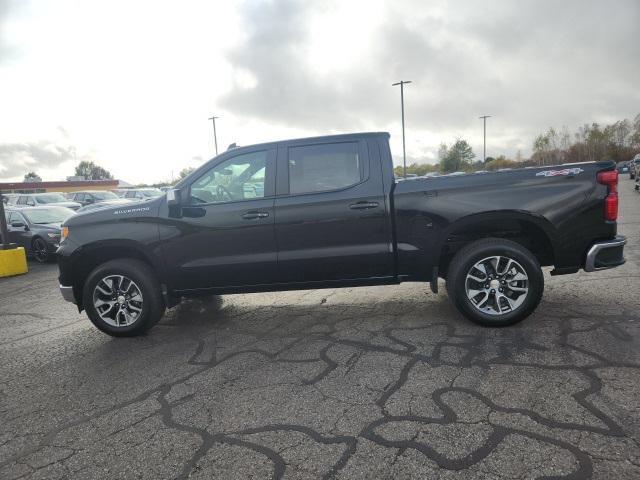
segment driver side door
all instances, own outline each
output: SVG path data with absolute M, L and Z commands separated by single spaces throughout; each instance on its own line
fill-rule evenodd
M 273 283 L 277 278 L 277 252 L 274 227 L 275 171 L 275 149 L 262 149 L 235 153 L 231 152 L 204 172 L 184 190 L 187 196 L 181 208 L 181 218 L 169 218 L 169 227 L 165 227 L 162 236 L 169 235 L 164 244 L 164 251 L 169 278 L 175 290 L 186 290 L 250 286 Z

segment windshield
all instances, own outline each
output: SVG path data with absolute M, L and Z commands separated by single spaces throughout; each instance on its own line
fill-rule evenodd
M 22 211 L 21 213 L 28 219 L 30 223 L 37 224 L 61 223 L 74 214 L 73 210 L 63 207 L 47 207 L 45 208 L 36 208 Z
M 118 196 L 113 193 L 109 191 L 105 191 L 103 192 L 95 192 L 91 194 L 97 199 L 100 200 L 109 200 L 118 198 Z
M 35 196 L 36 202 L 40 204 L 44 204 L 62 202 L 66 202 L 67 200 L 63 195 L 59 194 L 45 194 L 41 195 Z
M 141 190 L 140 192 L 143 196 L 151 198 L 159 197 L 159 196 L 163 195 L 163 192 L 158 189 L 155 189 L 151 190 Z

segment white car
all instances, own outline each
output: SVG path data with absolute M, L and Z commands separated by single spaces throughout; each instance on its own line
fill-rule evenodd
M 70 201 L 64 197 L 61 193 L 36 193 L 34 194 L 19 194 L 14 201 L 14 205 L 18 207 L 50 206 L 59 206 L 69 208 L 75 211 L 81 207 L 81 203 Z

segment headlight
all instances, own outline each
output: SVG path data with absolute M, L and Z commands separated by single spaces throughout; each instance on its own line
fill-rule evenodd
M 57 239 L 59 236 L 59 234 L 53 233 L 47 233 L 47 236 L 52 239 Z
M 60 242 L 61 243 L 68 237 L 69 233 L 69 228 L 67 227 L 62 227 L 61 231 Z

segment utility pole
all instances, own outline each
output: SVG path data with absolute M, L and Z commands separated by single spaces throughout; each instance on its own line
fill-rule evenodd
M 407 169 L 406 162 L 405 134 L 404 106 L 404 102 L 403 91 L 404 84 L 408 84 L 412 81 L 401 81 L 391 85 L 394 86 L 400 85 L 401 97 L 401 107 L 402 129 L 403 156 L 404 177 L 405 179 L 407 174 L 406 169 Z
M 214 140 L 215 150 L 216 155 L 218 155 L 217 139 L 216 130 L 216 125 L 215 120 L 219 118 L 220 117 L 213 116 L 208 119 L 212 121 L 213 125 Z
M 483 155 L 483 163 L 486 163 L 486 119 L 491 117 L 492 116 L 486 115 L 478 117 L 481 119 L 483 119 L 484 127 L 484 136 Z

